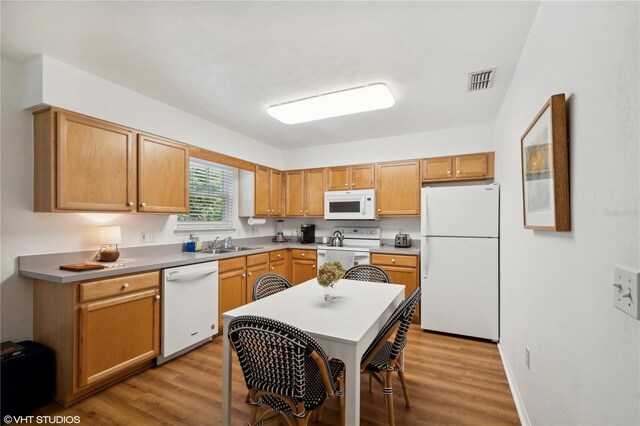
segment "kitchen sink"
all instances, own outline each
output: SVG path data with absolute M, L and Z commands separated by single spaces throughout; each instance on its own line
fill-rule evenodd
M 241 251 L 252 250 L 262 248 L 260 247 L 249 247 L 231 246 L 233 247 L 229 247 L 221 249 L 219 249 L 223 252 L 236 252 Z

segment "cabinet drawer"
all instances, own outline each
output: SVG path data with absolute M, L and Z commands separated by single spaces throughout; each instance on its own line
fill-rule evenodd
M 371 264 L 377 265 L 390 266 L 401 266 L 408 267 L 417 268 L 418 262 L 418 257 L 410 255 L 398 255 L 382 254 L 373 253 L 371 256 Z
M 277 250 L 279 251 L 274 251 L 270 253 L 270 261 L 272 262 L 276 262 L 280 260 L 285 260 L 286 258 L 286 250 Z
M 246 257 L 246 266 L 249 267 L 256 265 L 264 264 L 269 262 L 269 254 L 267 253 L 259 253 L 261 254 L 250 255 Z
M 240 269 L 244 269 L 246 264 L 246 260 L 245 256 L 242 256 L 234 258 L 228 259 L 224 259 L 219 261 L 219 273 L 223 273 L 229 271 Z
M 140 290 L 159 286 L 160 282 L 160 271 L 126 276 L 110 279 L 79 284 L 79 291 L 80 303 L 108 297 L 123 295 L 131 293 Z
M 303 250 L 296 249 L 292 250 L 292 258 L 297 259 L 304 259 L 315 260 L 317 256 L 317 252 L 314 250 Z

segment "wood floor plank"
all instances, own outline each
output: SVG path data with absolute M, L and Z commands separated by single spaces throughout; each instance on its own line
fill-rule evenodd
M 409 341 L 405 356 L 405 366 L 412 407 L 405 408 L 400 381 L 394 381 L 394 401 L 397 425 L 519 425 L 519 420 L 496 345 L 492 343 L 421 331 L 418 325 L 412 325 L 409 334 Z M 79 415 L 83 425 L 204 425 L 219 425 L 221 421 L 222 341 L 218 336 L 212 342 L 159 367 L 148 369 L 66 408 L 53 403 L 34 413 L 45 415 Z M 368 378 L 363 374 L 361 381 L 361 422 L 362 426 L 387 425 L 387 415 L 382 390 L 374 381 L 373 393 L 368 391 Z M 233 416 L 235 424 L 246 424 L 250 407 L 244 402 L 246 389 L 238 363 L 234 357 L 233 376 Z M 319 426 L 333 426 L 338 424 L 339 412 L 337 399 L 327 403 L 322 421 L 313 424 Z M 267 423 L 277 425 L 277 421 Z

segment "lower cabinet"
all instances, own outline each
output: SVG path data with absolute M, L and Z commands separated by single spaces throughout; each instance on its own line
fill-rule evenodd
M 160 324 L 160 271 L 144 273 L 73 284 L 63 284 L 34 280 L 34 299 L 33 334 L 35 340 L 53 349 L 56 361 L 56 389 L 55 398 L 59 403 L 67 404 L 110 383 L 151 364 L 153 359 L 159 354 Z
M 309 280 L 317 276 L 316 260 L 317 250 L 298 250 L 294 249 L 291 253 L 291 279 L 292 284 L 296 285 Z
M 278 250 L 269 253 L 270 261 L 270 272 L 275 273 L 282 276 L 291 282 L 291 270 L 289 263 L 290 255 L 289 250 Z
M 247 302 L 246 281 L 246 257 L 237 257 L 235 258 L 219 260 L 219 280 L 218 284 L 219 292 L 219 324 L 222 324 L 222 314 L 227 311 L 231 310 L 243 305 Z
M 372 253 L 370 263 L 373 265 L 383 268 L 391 278 L 392 283 L 405 285 L 405 297 L 407 296 L 419 286 L 419 257 L 411 255 L 396 255 Z M 419 322 L 419 306 L 417 306 L 413 322 Z
M 253 290 L 254 284 L 257 278 L 262 275 L 269 272 L 269 253 L 259 253 L 261 254 L 251 255 L 246 257 L 247 270 L 246 289 L 246 302 L 249 303 L 253 300 Z

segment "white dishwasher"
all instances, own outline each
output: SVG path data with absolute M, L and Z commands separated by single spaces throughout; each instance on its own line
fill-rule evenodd
M 158 365 L 182 354 L 210 340 L 218 331 L 218 262 L 214 261 L 163 270 L 162 292 L 161 353 L 157 360 Z

